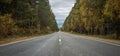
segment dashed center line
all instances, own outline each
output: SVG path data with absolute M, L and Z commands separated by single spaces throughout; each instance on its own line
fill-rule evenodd
M 61 36 L 59 36 L 59 42 L 63 41 L 61 39 L 60 40 Z
M 60 42 L 63 40 L 59 39 L 59 43 Z

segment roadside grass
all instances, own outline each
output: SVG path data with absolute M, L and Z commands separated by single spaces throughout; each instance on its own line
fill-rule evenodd
M 29 39 L 38 38 L 41 36 L 51 34 L 49 33 L 45 34 L 37 34 L 33 35 L 29 36 L 31 35 L 27 36 L 10 36 L 7 38 L 0 39 L 0 45 L 4 44 L 13 43 L 11 42 L 15 42 L 19 41 L 17 42 Z
M 66 32 L 73 35 L 82 36 L 86 37 L 87 38 L 95 40 L 99 40 L 112 43 L 120 45 L 120 39 L 118 40 L 119 39 L 115 39 L 111 38 L 111 35 L 104 36 L 102 35 L 93 35 L 81 34 L 73 32 Z

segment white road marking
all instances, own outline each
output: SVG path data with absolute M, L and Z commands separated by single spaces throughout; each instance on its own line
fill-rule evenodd
M 79 37 L 86 39 L 95 41 L 100 42 L 106 44 L 117 46 L 120 46 L 119 44 L 115 44 L 113 43 L 100 40 L 98 40 L 92 39 L 87 36 L 81 36 L 73 35 Z
M 60 42 L 63 40 L 59 39 L 59 43 Z
M 63 44 L 62 43 L 62 40 L 60 35 L 58 41 L 59 41 L 59 45 Z
M 100 42 L 102 43 L 111 45 L 116 46 L 120 46 L 119 44 L 117 44 L 113 43 L 100 40 L 95 40 L 90 38 L 86 38 L 90 36 L 80 36 L 73 34 L 62 32 L 62 33 L 74 36 L 79 37 L 86 39 L 95 41 Z
M 85 37 L 81 37 L 89 40 L 91 40 L 99 42 L 106 44 L 117 46 L 120 46 L 119 44 L 115 44 L 113 43 L 100 40 L 97 40 L 89 38 L 86 36 L 87 37 L 83 36 Z
M 119 44 L 116 44 L 104 41 L 100 40 L 93 40 L 96 41 L 104 43 L 111 45 L 118 46 L 120 46 Z
M 60 39 L 61 36 L 59 36 L 59 41 L 59 42 L 63 41 Z
M 22 40 L 17 41 L 4 44 L 1 44 L 0 47 L 3 46 L 11 45 L 14 44 L 26 41 L 32 40 L 37 38 L 39 37 L 34 37 L 36 38 L 33 38 Z
M 59 45 L 61 46 L 62 45 L 62 39 L 59 38 Z M 61 50 L 60 50 L 60 56 L 63 56 Z M 62 48 L 60 46 L 60 49 Z M 59 37 L 61 37 L 60 35 Z

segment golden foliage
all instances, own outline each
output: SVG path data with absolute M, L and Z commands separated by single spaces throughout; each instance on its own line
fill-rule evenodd
M 5 14 L 4 16 L 0 16 L 0 36 L 6 36 L 12 34 L 15 23 L 13 19 L 10 17 L 13 15 L 9 14 Z

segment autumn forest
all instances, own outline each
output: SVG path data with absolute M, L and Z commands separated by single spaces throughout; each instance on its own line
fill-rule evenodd
M 63 31 L 72 32 L 74 32 L 82 34 L 93 35 L 100 35 L 107 36 L 104 38 L 116 39 L 120 39 L 120 0 L 77 0 L 75 5 L 72 10 L 70 14 L 67 18 L 62 28 Z

